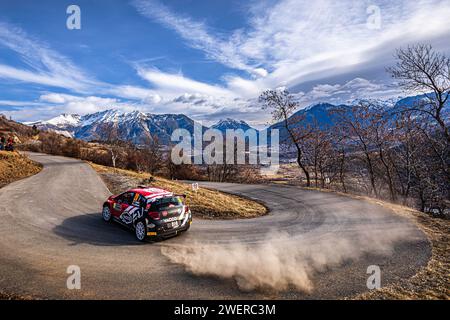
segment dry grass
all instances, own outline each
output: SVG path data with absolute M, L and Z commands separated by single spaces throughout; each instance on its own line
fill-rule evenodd
M 37 298 L 31 296 L 23 295 L 10 294 L 8 293 L 0 292 L 0 300 L 37 300 Z
M 360 295 L 355 298 L 360 299 L 422 299 L 437 299 L 450 300 L 450 254 L 449 241 L 450 221 L 445 219 L 435 218 L 428 215 L 406 207 L 392 204 L 375 200 L 371 200 L 394 211 L 395 213 L 412 219 L 427 236 L 432 244 L 432 256 L 427 265 L 414 276 L 402 282 Z
M 187 194 L 187 203 L 195 216 L 209 219 L 213 219 L 217 218 L 221 219 L 252 218 L 267 214 L 267 208 L 263 205 L 255 201 L 241 197 L 209 189 L 201 188 L 197 191 L 193 191 L 190 185 L 154 176 L 147 173 L 138 173 L 131 171 L 102 166 L 91 163 L 91 165 L 100 175 L 112 193 L 117 194 L 138 185 L 148 185 L 165 189 L 178 194 Z
M 23 178 L 36 174 L 41 171 L 42 167 L 41 165 L 31 160 L 24 155 L 20 154 L 16 152 L 10 152 L 0 151 L 0 188 L 10 183 Z

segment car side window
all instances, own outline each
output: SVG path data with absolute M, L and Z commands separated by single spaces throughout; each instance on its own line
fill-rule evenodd
M 116 196 L 115 202 L 118 203 L 122 203 L 123 201 L 124 194 L 122 194 L 121 196 L 120 194 L 117 198 Z
M 134 194 L 133 192 L 127 192 L 120 196 L 118 202 L 129 205 L 131 205 L 133 200 Z

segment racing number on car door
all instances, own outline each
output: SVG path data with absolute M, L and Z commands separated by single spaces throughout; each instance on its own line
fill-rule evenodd
M 137 220 L 138 218 L 142 217 L 142 209 L 140 205 L 140 195 L 136 193 L 131 192 L 129 193 L 124 194 L 124 198 L 121 205 L 122 205 L 121 209 L 122 209 L 120 216 L 121 221 L 127 224 L 130 224 Z

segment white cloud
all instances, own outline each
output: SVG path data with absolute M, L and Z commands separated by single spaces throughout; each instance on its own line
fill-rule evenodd
M 283 85 L 291 87 L 310 81 L 315 81 L 359 70 L 374 64 L 387 63 L 386 59 L 392 59 L 392 55 L 396 47 L 412 42 L 423 41 L 450 35 L 450 25 L 447 20 L 450 13 L 450 3 L 446 0 L 421 0 L 378 1 L 374 2 L 355 0 L 340 1 L 326 0 L 309 1 L 287 0 L 277 2 L 273 5 L 258 4 L 258 10 L 250 10 L 251 16 L 248 27 L 231 31 L 227 35 L 214 32 L 208 26 L 189 17 L 177 15 L 167 7 L 154 0 L 137 0 L 133 2 L 141 14 L 177 32 L 190 46 L 204 51 L 207 56 L 230 67 L 247 71 L 252 75 L 257 75 L 256 80 L 228 75 L 228 86 L 232 91 L 249 94 L 257 94 L 266 88 L 273 88 Z M 381 29 L 375 30 L 367 27 L 367 20 L 371 17 L 367 10 L 370 5 L 379 5 L 381 16 Z
M 139 100 L 149 103 L 156 103 L 160 102 L 162 98 L 155 91 L 140 87 L 128 85 L 113 85 L 99 81 L 89 75 L 83 70 L 72 63 L 68 58 L 53 50 L 45 43 L 33 38 L 20 28 L 0 21 L 0 47 L 4 47 L 15 52 L 20 59 L 27 65 L 29 69 L 22 69 L 2 64 L 0 64 L 0 77 L 7 80 L 38 84 L 53 87 L 67 89 L 76 93 L 91 94 L 106 94 L 128 99 Z
M 121 101 L 114 98 L 107 98 L 95 96 L 76 96 L 67 94 L 55 93 L 49 93 L 40 96 L 39 101 L 46 103 L 55 104 L 55 108 L 59 109 L 61 113 L 73 113 L 82 115 L 110 109 L 119 109 L 125 111 L 132 111 L 143 106 L 140 105 Z
M 204 51 L 208 57 L 232 68 L 246 71 L 252 74 L 256 74 L 261 73 L 263 69 L 249 62 L 253 59 L 250 59 L 240 54 L 239 45 L 242 41 L 239 29 L 230 36 L 215 34 L 213 35 L 205 24 L 194 20 L 189 17 L 177 15 L 172 12 L 164 5 L 158 1 L 148 0 L 136 0 L 132 2 L 140 14 L 158 22 L 178 33 L 183 38 L 187 41 L 187 44 L 194 48 Z
M 256 76 L 262 77 L 266 77 L 268 75 L 268 71 L 266 69 L 262 68 L 256 68 L 252 70 L 252 73 Z
M 138 68 L 138 74 L 144 79 L 163 92 L 167 92 L 176 94 L 187 93 L 198 93 L 220 97 L 233 95 L 232 92 L 224 88 L 217 86 L 208 84 L 185 77 L 181 74 L 173 74 L 162 72 L 156 69 L 148 69 Z
M 401 97 L 402 93 L 398 88 L 379 82 L 372 81 L 362 78 L 355 78 L 342 84 L 316 84 L 310 91 L 295 93 L 294 95 L 301 107 L 309 106 L 310 105 L 321 102 L 327 102 L 335 104 L 341 104 L 350 103 L 360 99 L 393 99 Z
M 28 106 L 26 107 L 33 106 L 42 106 L 43 104 L 43 103 L 31 101 L 27 101 L 9 100 L 0 100 L 0 106 L 20 107 Z
M 0 78 L 32 83 L 42 84 L 49 86 L 64 88 L 79 92 L 83 92 L 91 86 L 98 85 L 99 83 L 85 74 L 85 73 L 74 65 L 70 60 L 51 49 L 45 44 L 28 36 L 23 30 L 15 26 L 6 23 L 0 22 L 0 45 L 14 51 L 31 70 L 20 69 L 5 65 L 0 64 Z
M 108 89 L 105 90 L 105 93 L 111 94 L 118 97 L 129 99 L 140 100 L 144 102 L 152 104 L 156 104 L 162 101 L 163 99 L 160 94 L 153 90 L 145 88 L 135 86 L 127 85 L 119 85 L 117 86 L 112 86 Z

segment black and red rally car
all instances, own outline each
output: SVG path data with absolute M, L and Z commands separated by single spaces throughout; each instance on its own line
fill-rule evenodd
M 137 188 L 129 190 L 121 194 L 110 196 L 103 205 L 102 214 L 104 220 L 108 222 L 114 220 L 134 230 L 136 237 L 139 241 L 143 241 L 148 237 L 156 238 L 160 237 L 164 238 L 173 236 L 183 231 L 187 231 L 192 223 L 192 215 L 190 210 L 186 204 L 184 195 L 177 195 L 163 189 L 157 188 L 141 186 Z

